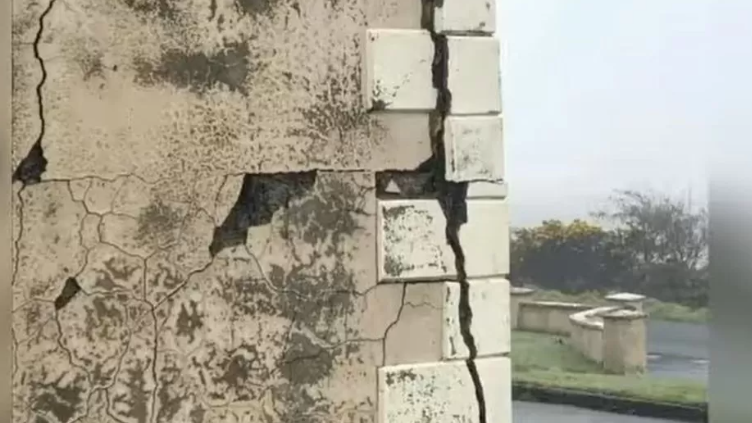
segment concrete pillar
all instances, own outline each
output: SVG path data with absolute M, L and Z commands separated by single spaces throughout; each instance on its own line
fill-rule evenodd
M 162 423 L 183 422 L 411 422 L 427 416 L 433 422 L 511 423 L 511 366 L 509 362 L 509 226 L 504 177 L 498 41 L 493 37 L 495 5 L 484 0 L 403 1 L 399 0 L 241 0 L 229 2 L 17 0 L 13 9 L 13 264 L 14 396 L 13 421 Z
M 646 297 L 642 295 L 629 293 L 617 293 L 606 296 L 607 301 L 615 306 L 620 307 L 626 307 L 631 308 L 638 311 L 643 311 L 644 307 L 643 308 L 644 302 Z
M 511 327 L 513 330 L 518 328 L 518 321 L 520 309 L 520 303 L 521 303 L 530 299 L 535 290 L 531 288 L 517 287 L 510 287 L 510 319 Z
M 615 374 L 624 374 L 643 373 L 647 365 L 646 334 L 646 315 L 641 312 L 623 309 L 603 314 L 603 366 L 606 371 Z

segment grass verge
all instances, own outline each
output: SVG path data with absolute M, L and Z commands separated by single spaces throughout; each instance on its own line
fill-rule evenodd
M 646 375 L 638 376 L 624 376 L 604 374 L 600 366 L 587 359 L 566 344 L 566 340 L 552 335 L 516 331 L 512 332 L 512 346 L 511 357 L 513 368 L 513 381 L 522 382 L 543 386 L 597 393 L 645 401 L 694 405 L 706 402 L 706 387 L 703 383 L 692 381 L 655 378 Z
M 670 321 L 696 323 L 705 323 L 709 321 L 710 316 L 708 308 L 692 308 L 679 304 L 663 302 L 655 299 L 647 299 L 644 305 L 645 311 L 647 311 L 652 319 Z M 607 305 L 603 293 L 589 291 L 576 294 L 568 294 L 553 290 L 536 290 L 533 294 L 531 300 L 536 301 L 553 301 L 582 303 L 596 306 Z

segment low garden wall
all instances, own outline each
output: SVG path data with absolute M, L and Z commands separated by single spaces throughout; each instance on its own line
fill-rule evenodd
M 512 288 L 510 301 L 511 321 L 513 329 L 551 334 L 566 337 L 571 346 L 589 359 L 602 365 L 606 371 L 617 374 L 640 373 L 644 371 L 647 363 L 646 340 L 646 315 L 642 310 L 643 295 L 621 293 L 606 297 L 607 303 L 613 305 L 596 307 L 585 304 L 530 300 L 534 290 L 527 288 Z
M 598 363 L 603 363 L 604 353 L 604 341 L 603 337 L 604 327 L 603 320 L 600 315 L 606 312 L 613 311 L 615 307 L 601 307 L 588 310 L 570 315 L 568 319 L 571 324 L 571 332 L 569 335 L 570 344 L 588 358 Z
M 566 336 L 570 334 L 572 330 L 572 325 L 569 316 L 573 314 L 593 308 L 583 304 L 556 302 L 540 301 L 533 302 L 524 302 L 520 304 L 518 311 L 518 324 L 522 330 L 554 334 Z

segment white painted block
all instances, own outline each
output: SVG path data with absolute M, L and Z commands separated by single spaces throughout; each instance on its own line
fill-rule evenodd
M 504 176 L 503 126 L 501 116 L 449 116 L 445 122 L 445 132 L 444 141 L 445 145 L 446 175 L 447 180 L 459 182 L 484 181 L 502 181 Z
M 443 282 L 434 282 L 430 283 L 410 284 L 405 287 L 404 305 L 401 310 L 399 318 L 386 334 L 384 341 L 384 365 L 399 365 L 442 361 L 443 341 L 445 330 L 444 308 L 447 284 Z
M 378 258 L 379 278 L 382 281 L 438 280 L 455 274 L 454 255 L 446 242 L 445 232 L 446 220 L 437 200 L 426 199 L 424 200 L 386 200 L 379 203 L 378 214 L 379 236 Z
M 509 282 L 504 279 L 487 279 L 483 280 L 470 280 L 469 301 L 473 316 L 470 328 L 476 346 L 478 357 L 510 353 L 510 343 Z M 462 336 L 458 310 L 460 303 L 460 283 L 447 283 L 444 306 L 444 322 L 443 351 L 442 358 L 447 359 L 462 359 L 470 357 L 470 352 L 466 345 Z
M 460 317 L 460 284 L 456 282 L 436 283 L 412 284 L 407 286 L 404 300 L 405 305 L 398 321 L 389 331 L 385 340 L 385 364 L 389 365 L 467 359 L 471 355 L 462 336 Z M 474 280 L 470 282 L 469 298 L 473 316 L 470 329 L 473 336 L 479 357 L 505 354 L 510 352 L 509 282 L 504 279 Z
M 506 357 L 478 359 L 475 362 L 484 391 L 486 402 L 486 419 L 487 423 L 512 423 L 512 402 L 511 379 L 512 370 L 511 365 L 511 360 Z
M 440 363 L 426 363 L 386 367 L 380 368 L 378 378 L 378 423 L 417 422 L 446 423 L 479 423 L 479 406 L 473 382 L 465 360 Z M 483 389 L 486 407 L 487 423 L 511 423 L 511 366 L 508 358 L 498 357 L 475 360 Z
M 446 219 L 438 201 L 433 199 L 407 200 L 381 200 L 378 209 L 378 256 L 379 282 L 451 279 L 456 277 L 455 257 L 446 240 Z M 465 271 L 469 278 L 504 276 L 509 273 L 509 217 L 507 200 L 499 199 L 467 200 L 468 221 L 460 227 L 459 236 L 465 257 Z
M 496 0 L 443 0 L 440 7 L 436 7 L 434 27 L 437 32 L 442 33 L 479 33 L 490 34 L 496 32 Z
M 461 226 L 459 236 L 465 257 L 465 268 L 468 278 L 492 277 L 497 276 L 505 276 L 509 274 L 510 234 L 509 208 L 507 200 L 483 199 L 467 200 L 468 222 Z
M 490 199 L 505 199 L 508 195 L 508 183 L 504 182 L 474 182 L 468 183 L 467 199 L 479 199 L 483 198 Z
M 416 30 L 375 29 L 367 31 L 365 45 L 364 86 L 365 104 L 368 109 L 385 110 L 417 110 L 426 111 L 435 109 L 437 93 L 432 80 L 432 65 L 434 54 L 434 46 L 428 31 Z
M 457 115 L 501 113 L 500 53 L 499 43 L 497 39 L 490 37 L 448 36 L 447 40 L 448 46 L 448 88 L 452 94 L 451 113 Z

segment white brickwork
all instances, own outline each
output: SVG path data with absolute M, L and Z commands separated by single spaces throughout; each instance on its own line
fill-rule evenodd
M 392 200 L 380 202 L 378 208 L 378 268 L 381 281 L 440 280 L 455 275 L 454 256 L 446 241 L 445 234 L 446 220 L 440 205 L 436 200 L 428 199 L 424 200 Z
M 465 359 L 471 357 L 462 337 L 459 314 L 460 302 L 460 284 L 456 282 L 409 284 L 405 297 L 405 306 L 398 322 L 391 328 L 385 341 L 385 364 L 407 364 Z M 476 341 L 478 357 L 496 356 L 509 353 L 510 349 L 509 315 L 509 284 L 506 279 L 497 278 L 472 280 L 469 286 L 469 300 L 473 315 L 470 330 Z
M 509 209 L 507 200 L 478 199 L 480 200 L 468 200 L 467 205 L 468 222 L 462 225 L 459 232 L 460 241 L 465 255 L 465 268 L 468 278 L 490 277 L 497 276 L 505 276 L 509 274 L 509 236 Z
M 456 276 L 454 255 L 446 239 L 446 219 L 439 202 L 433 199 L 387 200 L 378 202 L 378 267 L 380 281 L 442 280 Z M 509 273 L 509 213 L 507 201 L 499 199 L 467 200 L 468 222 L 462 225 L 459 230 L 460 242 L 465 254 L 465 270 L 469 278 L 504 276 Z
M 451 108 L 451 115 L 463 115 L 501 113 L 500 70 L 500 47 L 497 39 L 490 37 L 448 36 L 448 88 L 452 95 Z
M 480 181 L 502 181 L 504 176 L 504 160 L 503 147 L 502 120 L 500 116 L 451 116 L 445 120 L 445 134 L 446 178 L 451 181 L 461 182 Z
M 479 423 L 479 410 L 474 386 L 464 360 L 441 363 L 426 363 L 385 367 L 379 370 L 378 393 L 378 421 L 388 423 L 410 422 L 453 423 L 458 422 Z M 511 367 L 509 359 L 505 357 L 496 357 L 475 360 L 484 391 L 487 423 L 511 423 L 511 391 L 509 382 L 511 375 Z
M 366 108 L 382 116 L 431 114 L 431 122 L 424 127 L 433 147 L 433 159 L 444 165 L 444 180 L 432 185 L 430 170 L 383 175 L 377 207 L 377 270 L 378 284 L 405 284 L 399 317 L 385 335 L 383 365 L 378 371 L 378 423 L 411 423 L 416 422 L 511 423 L 510 305 L 509 264 L 509 230 L 508 187 L 505 181 L 503 127 L 500 72 L 500 44 L 493 35 L 497 28 L 495 0 L 441 0 L 433 3 L 433 13 L 422 18 L 426 31 L 370 28 L 366 34 L 363 82 Z M 457 227 L 442 208 L 444 188 L 467 184 L 465 199 L 467 220 Z M 406 151 L 413 151 L 411 140 L 423 137 L 403 136 Z M 472 320 L 465 319 L 464 307 L 472 311 Z M 458 238 L 459 246 L 456 252 L 449 243 Z M 456 261 L 460 249 L 465 261 Z M 484 410 L 485 422 L 479 421 Z
M 435 31 L 441 33 L 468 33 L 491 34 L 496 31 L 496 4 L 494 0 L 443 0 L 440 6 L 436 7 L 434 27 Z
M 504 279 L 483 279 L 469 281 L 469 300 L 473 315 L 472 323 L 470 328 L 476 344 L 478 357 L 510 353 L 510 345 L 509 282 Z M 443 359 L 462 359 L 469 358 L 470 354 L 462 338 L 459 319 L 460 285 L 456 283 L 448 283 L 444 303 L 445 332 L 443 350 Z
M 502 181 L 488 182 L 478 181 L 480 182 L 474 182 L 468 183 L 467 195 L 466 199 L 470 200 L 484 198 L 489 199 L 493 198 L 500 199 L 505 199 L 508 195 L 508 184 Z

